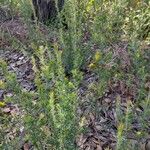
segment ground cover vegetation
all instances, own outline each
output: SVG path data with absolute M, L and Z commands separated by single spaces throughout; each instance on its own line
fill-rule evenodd
M 150 2 L 147 0 L 63 0 L 36 0 L 0 0 L 0 149 L 5 150 L 77 150 L 150 150 Z

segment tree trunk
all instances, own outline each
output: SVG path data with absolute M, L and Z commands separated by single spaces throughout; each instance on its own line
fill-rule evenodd
M 39 21 L 42 22 L 47 22 L 45 21 L 56 19 L 57 15 L 57 10 L 55 2 L 55 0 L 32 0 L 35 11 L 35 14 Z M 64 3 L 64 0 L 58 0 L 58 7 L 59 11 L 61 11 L 63 7 Z

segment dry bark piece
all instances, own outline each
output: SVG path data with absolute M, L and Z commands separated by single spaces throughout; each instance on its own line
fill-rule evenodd
M 107 103 L 111 103 L 112 100 L 109 98 L 105 98 L 105 102 Z
M 147 140 L 145 144 L 145 150 L 150 150 L 150 140 Z
M 44 0 L 40 1 L 36 0 L 32 0 L 33 5 L 35 10 L 35 14 L 34 14 L 33 13 L 32 18 L 35 19 L 35 17 L 37 17 L 40 22 L 42 22 L 46 23 L 47 20 L 48 22 L 48 19 L 56 19 L 58 13 L 57 10 L 55 1 L 51 0 Z M 65 0 L 58 0 L 57 2 L 58 6 L 58 10 L 61 11 L 63 9 L 64 1 Z M 37 16 L 33 16 L 35 15 Z
M 10 113 L 11 111 L 12 110 L 8 107 L 4 108 L 1 110 L 5 113 Z
M 25 143 L 23 147 L 23 150 L 29 150 L 30 147 L 28 143 Z
M 98 144 L 96 150 L 102 150 L 102 147 L 99 145 Z

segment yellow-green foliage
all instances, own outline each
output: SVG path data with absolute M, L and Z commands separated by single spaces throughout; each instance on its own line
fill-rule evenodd
M 98 101 L 103 97 L 106 90 L 112 86 L 112 81 L 120 81 L 126 84 L 127 87 L 130 91 L 130 86 L 135 83 L 134 76 L 137 81 L 138 89 L 135 95 L 135 104 L 133 104 L 129 98 L 124 115 L 121 110 L 121 96 L 116 98 L 115 110 L 117 119 L 116 144 L 118 150 L 126 150 L 125 144 L 128 145 L 128 141 L 126 136 L 128 131 L 131 130 L 130 126 L 136 114 L 131 111 L 135 109 L 134 106 L 143 105 L 144 111 L 138 116 L 139 122 L 143 125 L 141 131 L 137 132 L 137 140 L 143 136 L 147 135 L 146 131 L 149 125 L 145 118 L 149 118 L 149 107 L 150 103 L 149 98 L 149 89 L 144 87 L 149 79 L 149 51 L 143 51 L 143 44 L 149 44 L 150 18 L 149 2 L 141 0 L 65 0 L 64 10 L 58 14 L 58 28 L 52 25 L 47 26 L 49 34 L 45 35 L 40 32 L 40 25 L 32 23 L 30 19 L 33 12 L 33 7 L 30 0 L 9 0 L 1 2 L 4 5 L 9 5 L 14 12 L 17 12 L 28 27 L 29 32 L 28 36 L 28 40 L 25 45 L 18 40 L 17 46 L 10 42 L 16 49 L 23 50 L 31 59 L 35 76 L 34 81 L 36 88 L 34 92 L 29 92 L 22 90 L 14 73 L 10 73 L 7 68 L 8 63 L 0 59 L 0 70 L 5 78 L 5 80 L 0 80 L 0 88 L 13 92 L 14 96 L 9 98 L 4 97 L 6 102 L 0 102 L 0 109 L 7 106 L 7 102 L 16 103 L 22 111 L 22 115 L 15 118 L 11 118 L 0 111 L 0 123 L 2 119 L 2 125 L 0 124 L 1 135 L 0 136 L 0 149 L 20 149 L 19 141 L 28 141 L 32 143 L 35 149 L 64 150 L 73 150 L 77 149 L 75 143 L 77 134 L 82 130 L 83 123 L 78 120 L 77 108 L 82 97 L 79 98 L 79 89 L 82 84 L 84 74 L 93 72 L 97 79 L 95 83 L 94 81 L 86 88 L 90 91 L 84 93 L 86 98 L 90 100 L 92 107 L 93 114 L 96 114 L 96 107 L 93 103 Z M 126 51 L 130 56 L 131 64 L 127 70 L 123 70 L 118 55 L 118 49 L 122 51 L 122 47 L 117 49 L 115 44 L 122 43 L 122 41 L 128 43 Z M 20 131 L 20 126 L 25 128 L 25 135 L 22 137 L 16 137 L 11 141 L 4 138 L 7 132 L 6 127 L 10 128 L 15 125 L 18 134 Z M 64 19 L 69 28 L 65 29 L 61 23 L 60 23 Z M 82 72 L 83 69 L 87 72 Z

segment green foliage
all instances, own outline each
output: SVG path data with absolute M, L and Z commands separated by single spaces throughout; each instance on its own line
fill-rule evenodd
M 107 43 L 116 41 L 120 40 L 122 33 L 121 26 L 123 25 L 125 14 L 126 3 L 123 2 L 125 1 L 109 1 L 107 2 L 101 2 L 101 4 L 97 5 L 101 7 L 97 8 L 95 16 L 93 19 L 93 24 L 92 22 L 91 30 L 93 38 L 93 40 L 99 43 L 99 42 L 105 44 L 107 41 Z M 98 32 L 95 32 L 96 31 Z
M 38 99 L 35 105 L 33 103 L 31 106 L 31 100 L 29 105 L 25 107 L 29 109 L 33 107 L 34 110 L 26 112 L 30 113 L 26 115 L 25 118 L 26 125 L 30 132 L 29 135 L 29 139 L 35 144 L 37 148 L 41 147 L 48 146 L 48 148 L 57 149 L 74 149 L 75 147 L 74 143 L 76 134 L 78 130 L 77 125 L 78 127 L 76 115 L 76 109 L 78 104 L 77 91 L 76 86 L 77 82 L 80 82 L 80 78 L 74 71 L 75 77 L 73 82 L 69 81 L 65 76 L 64 70 L 61 58 L 62 52 L 58 50 L 57 42 L 54 45 L 54 54 L 51 53 L 51 56 L 54 55 L 54 59 L 46 58 L 50 60 L 48 61 L 40 57 L 41 67 L 41 73 L 35 68 L 37 75 L 35 81 L 37 87 Z M 38 53 L 42 56 L 41 52 L 45 50 L 43 46 L 40 52 Z M 42 136 L 37 133 L 43 131 Z M 29 128 L 33 126 L 35 128 Z M 46 139 L 43 141 L 43 137 Z M 38 113 L 35 115 L 36 111 Z M 49 146 L 46 144 L 49 143 Z M 38 134 L 39 136 L 36 136 Z M 37 141 L 38 138 L 38 143 Z
M 65 21 L 68 27 L 68 31 L 66 32 L 65 33 L 62 29 L 60 32 L 60 37 L 62 37 L 60 42 L 62 43 L 64 47 L 62 56 L 63 60 L 63 63 L 66 69 L 66 73 L 67 72 L 70 74 L 73 69 L 80 68 L 83 60 L 84 56 L 81 51 L 81 48 L 79 47 L 81 40 L 81 30 L 82 26 L 81 26 L 77 23 L 80 23 L 80 19 L 79 19 L 78 15 L 80 12 L 79 8 L 78 10 L 77 1 L 75 0 L 71 1 L 66 1 L 66 4 L 64 9 L 64 13 Z
M 139 3 L 135 9 L 131 8 L 127 11 L 126 17 L 124 22 L 123 29 L 125 33 L 126 36 L 131 40 L 135 40 L 137 39 L 141 41 L 146 41 L 148 44 L 150 40 L 150 34 L 149 36 L 150 30 L 150 12 L 149 14 L 150 9 L 149 5 L 150 5 L 149 3 Z
M 97 115 L 100 114 L 98 109 L 103 110 L 105 106 L 96 106 L 99 99 L 103 98 L 106 91 L 112 88 L 114 82 L 124 83 L 128 93 L 133 88 L 136 80 L 136 86 L 137 90 L 134 94 L 134 102 L 126 96 L 126 109 L 122 111 L 122 100 L 118 92 L 113 103 L 117 121 L 116 124 L 116 150 L 126 149 L 127 144 L 129 149 L 135 149 L 136 145 L 132 146 L 126 134 L 132 130 L 131 126 L 134 120 L 138 116 L 142 129 L 136 133 L 137 139 L 139 140 L 146 136 L 149 126 L 147 120 L 150 112 L 149 110 L 150 100 L 148 83 L 150 79 L 149 74 L 149 61 L 150 55 L 148 50 L 142 47 L 149 44 L 149 32 L 150 28 L 149 19 L 149 2 L 137 0 L 132 1 L 126 0 L 121 1 L 117 0 L 105 0 L 101 1 L 97 0 L 85 0 L 81 1 L 75 0 L 66 0 L 63 11 L 58 13 L 58 19 L 55 23 L 58 25 L 51 25 L 47 26 L 49 34 L 45 35 L 40 31 L 41 27 L 39 23 L 31 24 L 30 18 L 34 10 L 30 0 L 8 0 L 2 1 L 3 5 L 9 5 L 14 13 L 20 14 L 29 30 L 28 39 L 25 43 L 21 43 L 18 39 L 7 34 L 3 37 L 8 39 L 13 48 L 19 49 L 28 54 L 32 61 L 33 68 L 35 75 L 34 81 L 36 88 L 34 92 L 24 91 L 20 86 L 14 73 L 10 73 L 7 69 L 7 63 L 0 59 L 0 73 L 4 76 L 5 80 L 0 82 L 0 88 L 13 92 L 13 97 L 4 97 L 4 102 L 0 102 L 0 128 L 1 132 L 0 139 L 0 149 L 20 149 L 24 142 L 30 141 L 35 149 L 70 150 L 77 149 L 75 142 L 76 136 L 80 133 L 81 129 L 77 111 L 79 104 L 79 99 L 83 99 L 79 95 L 79 89 L 82 85 L 85 73 L 80 70 L 85 69 L 89 74 L 93 72 L 97 79 L 87 86 L 87 93 L 85 92 L 86 101 L 88 101 L 92 108 L 91 110 Z M 117 55 L 123 48 L 116 48 L 114 44 L 125 41 L 129 44 L 125 50 L 130 56 L 131 66 L 127 66 L 127 71 L 123 68 L 121 62 L 124 57 L 124 53 Z M 11 103 L 17 103 L 22 111 L 15 119 L 8 116 L 1 110 Z M 11 130 L 13 125 L 17 133 L 20 133 L 20 129 L 23 125 L 25 133 L 22 137 L 15 136 L 13 140 L 5 138 L 7 128 Z M 143 109 L 137 116 L 137 109 L 140 105 Z M 63 23 L 67 24 L 68 28 L 64 29 Z

